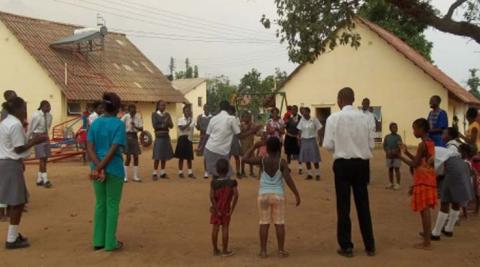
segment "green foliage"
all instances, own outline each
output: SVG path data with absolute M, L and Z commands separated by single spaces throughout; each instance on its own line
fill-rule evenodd
M 188 58 L 186 58 L 185 61 L 185 74 L 186 78 L 193 78 L 193 69 L 190 64 L 190 62 Z
M 471 93 L 479 99 L 480 99 L 480 94 L 479 90 L 480 86 L 480 77 L 478 76 L 477 75 L 478 69 L 474 69 L 476 68 L 472 69 L 469 69 L 470 75 L 469 79 L 467 80 L 467 84 L 469 88 L 469 92 Z
M 195 65 L 194 68 L 193 74 L 194 78 L 198 78 L 199 76 L 199 70 L 197 65 Z
M 186 77 L 186 72 L 184 71 L 178 71 L 180 72 L 175 72 L 175 79 L 185 79 Z
M 359 10 L 358 14 L 363 17 L 375 23 L 388 30 L 404 41 L 430 61 L 432 61 L 431 56 L 431 51 L 434 43 L 428 41 L 423 33 L 427 29 L 427 24 L 420 23 L 405 15 L 396 7 L 389 4 L 384 0 L 369 0 Z
M 360 46 L 361 38 L 355 31 L 354 16 L 359 13 L 393 32 L 429 59 L 432 44 L 426 40 L 423 31 L 428 25 L 442 31 L 461 36 L 469 37 L 480 44 L 480 0 L 451 1 L 451 6 L 446 14 L 442 16 L 440 11 L 432 5 L 429 0 L 274 0 L 277 8 L 278 19 L 272 21 L 263 14 L 261 22 L 267 29 L 276 23 L 279 27 L 276 33 L 281 43 L 286 43 L 290 60 L 296 63 L 312 62 L 321 54 L 333 49 L 339 45 L 348 45 L 355 48 Z M 461 11 L 464 21 L 457 21 L 455 17 L 456 11 Z
M 225 76 L 219 76 L 214 78 L 207 81 L 207 105 L 212 112 L 218 110 L 219 103 L 224 100 L 230 101 L 235 94 L 237 90 L 236 86 L 230 84 L 229 79 Z

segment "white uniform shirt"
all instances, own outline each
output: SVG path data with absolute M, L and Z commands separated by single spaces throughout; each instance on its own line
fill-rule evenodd
M 371 128 L 371 117 L 359 111 L 351 106 L 345 106 L 341 111 L 333 114 L 327 119 L 323 144 L 323 147 L 333 152 L 334 159 L 345 159 L 360 158 L 366 160 L 372 157 L 372 150 L 374 147 L 374 133 Z
M 178 136 L 188 136 L 189 141 L 193 141 L 193 134 L 195 126 L 196 125 L 192 118 L 188 118 L 182 117 L 177 120 L 178 132 Z M 180 126 L 187 126 L 185 125 L 189 124 L 189 126 L 183 130 L 180 129 Z
M 99 116 L 96 112 L 94 112 L 90 114 L 88 118 L 89 125 L 92 125 L 93 123 Z
M 304 139 L 308 139 L 315 138 L 318 136 L 318 132 L 323 126 L 319 121 L 317 118 L 313 118 L 311 117 L 308 121 L 304 118 L 302 118 L 297 126 L 297 129 L 301 131 L 301 138 Z
M 226 111 L 222 111 L 211 119 L 207 129 L 207 134 L 209 137 L 207 143 L 205 147 L 210 151 L 222 155 L 228 155 L 230 152 L 232 144 L 233 136 L 240 133 L 240 128 L 236 118 L 230 115 Z
M 122 118 L 121 120 L 123 121 L 125 125 L 126 130 L 127 134 L 128 132 L 137 133 L 138 131 L 136 128 L 132 127 L 132 121 L 135 125 L 135 127 L 142 128 L 143 128 L 143 121 L 140 114 L 136 112 L 133 118 L 132 117 L 130 113 L 126 113 Z
M 33 115 L 28 128 L 27 135 L 29 137 L 31 137 L 33 133 L 48 133 L 49 130 L 52 124 L 52 120 L 53 118 L 51 114 L 49 113 L 45 114 L 42 110 L 37 110 Z
M 26 151 L 20 154 L 15 152 L 15 147 L 24 146 L 28 141 L 22 123 L 17 118 L 12 115 L 8 115 L 0 124 L 0 159 L 9 159 L 18 160 L 23 158 L 27 158 L 30 154 L 30 151 Z
M 366 109 L 366 111 L 362 110 L 363 114 L 367 115 L 368 117 L 368 124 L 370 128 L 374 135 L 375 137 L 376 131 L 376 119 L 375 114 Z

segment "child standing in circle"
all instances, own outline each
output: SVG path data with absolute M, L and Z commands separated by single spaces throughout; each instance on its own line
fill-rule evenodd
M 233 252 L 228 250 L 229 236 L 229 230 L 230 220 L 236 206 L 239 197 L 237 186 L 237 182 L 228 177 L 229 167 L 229 162 L 225 159 L 219 159 L 216 164 L 216 169 L 219 176 L 212 180 L 210 192 L 211 208 L 211 224 L 213 225 L 212 234 L 212 240 L 214 256 L 232 256 Z M 221 226 L 222 230 L 222 252 L 218 248 L 218 234 Z
M 140 114 L 137 113 L 135 105 L 132 104 L 128 106 L 128 112 L 122 118 L 126 128 L 127 141 L 127 145 L 124 152 L 126 156 L 125 165 L 125 176 L 124 181 L 128 183 L 128 167 L 130 166 L 132 155 L 133 157 L 133 182 L 142 182 L 138 175 L 139 157 L 140 153 L 141 155 L 141 150 L 139 142 L 138 132 L 143 131 L 143 121 Z
M 398 127 L 396 123 L 392 122 L 389 127 L 391 132 L 389 135 L 385 136 L 384 141 L 384 150 L 386 154 L 386 163 L 389 173 L 389 184 L 386 189 L 391 189 L 396 190 L 400 189 L 400 173 L 401 161 L 399 157 L 400 155 L 400 146 L 402 143 L 402 139 L 400 135 L 398 135 Z M 394 173 L 396 177 L 396 181 L 394 178 Z
M 152 124 L 155 131 L 155 140 L 153 150 L 154 169 L 152 175 L 153 180 L 157 180 L 158 176 L 157 170 L 158 172 L 159 163 L 161 163 L 161 168 L 159 176 L 164 179 L 168 178 L 165 171 L 166 163 L 168 160 L 172 159 L 174 155 L 169 134 L 169 130 L 173 128 L 173 122 L 170 114 L 166 110 L 166 102 L 161 100 L 157 102 L 156 111 L 152 113 Z
M 192 162 L 194 158 L 193 149 L 193 133 L 195 126 L 195 122 L 193 121 L 192 114 L 190 106 L 186 105 L 183 109 L 184 116 L 178 119 L 177 126 L 178 124 L 178 137 L 177 146 L 175 152 L 175 157 L 178 158 L 179 178 L 184 178 L 183 169 L 183 164 L 185 159 L 187 161 L 188 171 L 188 177 L 194 179 L 196 178 L 193 173 L 192 166 Z
M 312 167 L 312 162 L 315 168 L 316 181 L 320 180 L 320 166 L 321 158 L 317 140 L 320 134 L 320 130 L 322 129 L 322 125 L 317 118 L 312 118 L 310 115 L 310 108 L 305 107 L 303 117 L 297 126 L 299 132 L 298 134 L 301 140 L 300 153 L 299 157 L 300 161 L 306 164 L 307 172 L 307 180 L 313 180 Z
M 414 121 L 413 126 L 414 137 L 421 139 L 420 143 L 418 146 L 416 156 L 410 153 L 405 145 L 402 145 L 402 148 L 404 156 L 401 156 L 402 161 L 414 168 L 414 172 L 413 177 L 414 183 L 410 190 L 412 197 L 411 207 L 415 213 L 420 211 L 423 229 L 423 242 L 414 246 L 417 249 L 431 250 L 431 233 L 432 229 L 431 224 L 431 209 L 435 208 L 437 201 L 437 196 L 436 175 L 434 167 L 432 163 L 435 156 L 435 144 L 428 136 L 430 126 L 428 121 L 423 118 Z
M 125 172 L 122 155 L 122 151 L 126 145 L 126 131 L 125 124 L 117 117 L 121 104 L 120 97 L 114 93 L 104 93 L 103 100 L 106 114 L 96 119 L 89 129 L 87 139 L 87 152 L 91 161 L 91 166 L 92 172 L 90 176 L 92 180 L 96 198 L 94 221 L 93 246 L 95 250 L 102 250 L 111 251 L 119 249 L 123 247 L 123 243 L 117 240 L 116 233 L 118 223 L 119 209 L 124 181 Z
M 259 142 L 247 152 L 243 159 L 246 163 L 262 166 L 262 171 L 260 181 L 260 186 L 258 196 L 258 207 L 260 215 L 260 231 L 260 257 L 267 257 L 267 243 L 269 227 L 272 222 L 275 226 L 278 243 L 278 255 L 285 258 L 289 255 L 284 246 L 285 240 L 285 208 L 286 202 L 285 197 L 284 182 L 295 195 L 296 201 L 296 206 L 300 205 L 300 196 L 293 180 L 290 175 L 290 171 L 287 161 L 281 158 L 281 143 L 279 139 L 275 137 L 270 137 L 266 143 L 268 155 L 263 157 L 257 157 L 253 156 L 254 150 L 264 144 Z

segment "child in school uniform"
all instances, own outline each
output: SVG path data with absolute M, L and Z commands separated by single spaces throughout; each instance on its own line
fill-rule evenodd
M 299 159 L 301 162 L 305 163 L 307 171 L 307 175 L 306 180 L 313 180 L 312 167 L 312 162 L 315 168 L 315 172 L 316 180 L 319 181 L 320 179 L 320 167 L 321 157 L 318 145 L 318 140 L 316 139 L 320 136 L 320 132 L 323 126 L 317 118 L 312 118 L 310 115 L 310 108 L 306 107 L 302 110 L 304 110 L 303 117 L 297 126 L 299 138 L 301 141 Z
M 195 123 L 192 117 L 192 112 L 190 106 L 186 105 L 183 109 L 184 116 L 178 119 L 177 126 L 178 124 L 178 137 L 177 146 L 175 152 L 175 157 L 178 158 L 179 178 L 184 178 L 183 169 L 183 164 L 185 159 L 187 161 L 188 171 L 188 177 L 194 179 L 196 178 L 193 173 L 192 166 L 192 162 L 194 158 L 193 147 L 193 132 L 195 127 Z
M 27 247 L 30 245 L 27 238 L 23 237 L 18 230 L 25 204 L 28 202 L 28 193 L 24 176 L 24 164 L 23 159 L 30 155 L 29 150 L 32 147 L 48 140 L 48 136 L 39 134 L 32 137 L 32 139 L 28 140 L 24 130 L 23 123 L 25 121 L 27 112 L 27 104 L 21 97 L 13 97 L 3 104 L 3 109 L 7 112 L 6 116 L 0 123 L 0 168 L 2 171 L 2 175 L 0 179 L 0 203 L 4 204 L 8 207 L 10 222 L 8 229 L 7 238 L 5 245 L 5 249 L 18 249 Z
M 37 110 L 33 115 L 31 121 L 28 126 L 27 136 L 31 138 L 37 135 L 48 135 L 48 132 L 51 127 L 53 118 L 50 112 L 51 110 L 51 106 L 49 102 L 44 99 Z M 39 170 L 37 178 L 37 186 L 42 186 L 46 188 L 52 187 L 52 182 L 48 180 L 47 167 L 48 158 L 51 154 L 50 144 L 48 140 L 45 143 L 39 144 L 35 146 L 35 156 L 39 161 Z
M 243 159 L 246 163 L 262 166 L 262 170 L 260 182 L 260 186 L 258 196 L 258 207 L 260 215 L 259 225 L 260 223 L 260 257 L 267 257 L 267 243 L 269 227 L 272 222 L 275 226 L 277 235 L 278 247 L 278 255 L 281 257 L 286 257 L 290 254 L 285 250 L 284 244 L 285 240 L 285 207 L 286 203 L 284 186 L 285 182 L 295 196 L 296 200 L 296 206 L 299 206 L 301 201 L 299 193 L 291 176 L 287 161 L 281 158 L 281 149 L 282 145 L 279 139 L 275 137 L 272 137 L 267 140 L 266 144 L 268 155 L 263 157 L 254 157 L 254 150 L 265 144 L 258 142 L 255 146 L 249 150 Z
M 400 135 L 398 135 L 398 127 L 396 123 L 392 122 L 389 126 L 391 133 L 385 136 L 383 146 L 384 146 L 384 150 L 386 154 L 386 164 L 389 171 L 389 184 L 386 189 L 391 189 L 396 190 L 400 189 L 400 183 L 401 175 L 400 173 L 401 161 L 399 157 L 400 155 L 400 144 L 402 143 L 402 139 Z M 396 177 L 396 182 L 394 179 L 394 173 Z
M 426 119 L 422 118 L 414 121 L 413 126 L 413 132 L 415 137 L 421 139 L 421 142 L 418 146 L 416 155 L 411 154 L 405 145 L 401 146 L 402 151 L 401 160 L 409 166 L 414 168 L 413 181 L 414 183 L 409 192 L 412 196 L 411 208 L 415 213 L 420 211 L 423 229 L 423 242 L 414 246 L 417 249 L 431 250 L 431 233 L 432 229 L 431 224 L 431 217 L 430 210 L 436 207 L 437 200 L 436 175 L 432 160 L 435 156 L 435 143 L 427 136 L 430 128 L 429 123 Z
M 212 180 L 210 188 L 211 214 L 210 222 L 213 225 L 212 230 L 212 238 L 213 252 L 214 256 L 219 256 L 221 255 L 225 257 L 232 256 L 233 252 L 228 250 L 229 236 L 229 228 L 231 217 L 235 209 L 238 199 L 237 181 L 233 180 L 228 177 L 229 167 L 229 162 L 225 159 L 219 159 L 216 164 L 216 169 L 219 176 Z M 218 234 L 221 227 L 222 229 L 222 251 L 218 247 Z
M 168 160 L 172 159 L 174 155 L 170 137 L 169 132 L 173 127 L 173 123 L 171 115 L 166 111 L 166 102 L 162 100 L 157 102 L 156 111 L 152 113 L 152 124 L 155 131 L 155 140 L 153 148 L 153 153 L 152 157 L 154 161 L 154 169 L 152 173 L 152 178 L 155 182 L 158 178 L 158 176 L 163 179 L 167 179 L 168 177 L 165 171 L 166 163 Z M 159 163 L 161 165 L 160 174 L 158 171 Z
M 139 160 L 139 156 L 141 153 L 141 149 L 139 141 L 138 132 L 143 131 L 143 121 L 141 115 L 137 113 L 135 104 L 130 104 L 128 107 L 128 112 L 121 119 L 125 124 L 127 140 L 127 145 L 124 151 L 125 156 L 126 154 L 125 167 L 125 176 L 124 181 L 128 183 L 128 168 L 131 162 L 131 158 L 133 157 L 133 182 L 141 182 L 138 172 Z
M 93 244 L 94 250 L 114 251 L 123 247 L 123 243 L 117 240 L 116 234 L 119 214 L 119 208 L 122 195 L 122 191 L 124 183 L 125 171 L 122 153 L 126 145 L 126 131 L 125 124 L 117 117 L 121 104 L 121 99 L 116 93 L 104 93 L 103 98 L 105 113 L 102 117 L 97 118 L 91 126 L 88 132 L 87 141 L 87 152 L 91 161 L 91 173 L 90 177 L 92 181 L 96 199 L 94 219 Z

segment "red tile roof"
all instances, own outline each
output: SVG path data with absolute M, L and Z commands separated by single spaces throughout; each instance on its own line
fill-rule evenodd
M 68 46 L 64 48 L 52 48 L 48 46 L 53 42 L 73 34 L 74 30 L 84 27 L 13 15 L 0 12 L 0 19 L 24 47 L 47 72 L 54 81 L 62 90 L 67 100 L 82 101 L 91 101 L 100 99 L 104 91 L 114 91 L 125 101 L 138 102 L 154 102 L 162 99 L 169 102 L 185 102 L 186 100 L 181 93 L 173 88 L 170 82 L 155 65 L 126 38 L 125 34 L 117 33 L 108 33 L 105 38 L 105 49 L 81 54 L 76 51 L 75 46 Z M 67 66 L 67 86 L 65 82 L 65 62 Z
M 409 60 L 433 79 L 449 91 L 449 95 L 454 97 L 467 104 L 480 105 L 480 100 L 479 100 L 460 85 L 425 58 L 414 49 L 392 33 L 384 29 L 378 25 L 366 19 L 357 16 L 356 20 L 375 33 L 386 42 Z M 293 71 L 282 85 L 281 87 L 294 77 L 306 63 L 300 65 Z

